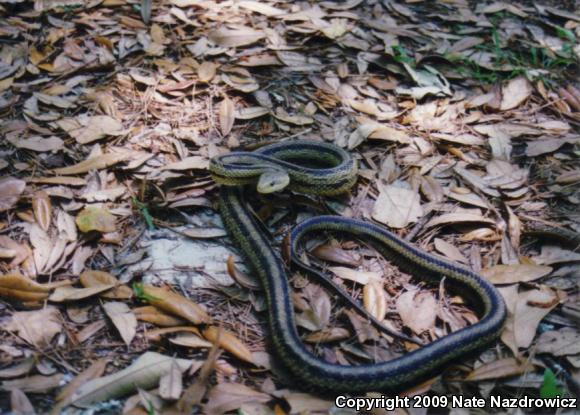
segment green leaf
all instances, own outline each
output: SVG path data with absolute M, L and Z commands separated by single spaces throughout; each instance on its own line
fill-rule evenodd
M 542 399 L 559 397 L 563 395 L 563 389 L 557 386 L 557 380 L 555 375 L 551 369 L 546 368 L 544 372 L 544 377 L 542 385 L 540 389 L 540 396 Z

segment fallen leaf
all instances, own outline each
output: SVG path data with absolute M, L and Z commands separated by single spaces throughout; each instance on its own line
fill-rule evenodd
M 169 400 L 175 400 L 179 399 L 183 391 L 183 386 L 182 371 L 178 364 L 174 361 L 173 361 L 168 372 L 160 378 L 159 387 L 159 396 L 164 399 Z
M 378 282 L 382 282 L 382 277 L 381 273 L 372 271 L 358 271 L 350 268 L 342 267 L 329 267 L 328 270 L 335 274 L 340 278 L 349 280 L 354 281 L 362 285 L 366 285 L 372 281 Z
M 6 298 L 10 298 L 26 302 L 42 301 L 48 297 L 50 289 L 48 286 L 40 284 L 32 280 L 17 273 L 0 276 L 0 296 Z
M 22 180 L 11 177 L 7 177 L 0 180 L 0 212 L 7 210 L 13 207 L 18 201 L 23 191 L 26 186 L 26 182 Z
M 88 172 L 91 170 L 101 170 L 116 164 L 127 159 L 127 154 L 117 153 L 105 153 L 88 159 L 74 165 L 53 170 L 53 173 L 57 175 L 74 175 Z
M 203 409 L 207 415 L 220 415 L 238 409 L 245 403 L 257 402 L 258 403 L 265 403 L 271 400 L 270 395 L 260 392 L 238 383 L 220 383 L 212 388 L 208 394 L 208 400 Z
M 64 144 L 63 140 L 55 136 L 45 138 L 38 136 L 34 136 L 27 138 L 8 138 L 7 140 L 15 147 L 29 150 L 37 152 L 55 152 L 64 149 Z
M 80 275 L 79 279 L 82 285 L 86 288 L 104 285 L 114 285 L 112 289 L 105 291 L 100 294 L 101 297 L 111 299 L 130 299 L 133 294 L 131 288 L 121 283 L 114 277 L 110 274 L 106 272 L 93 270 L 87 270 Z
M 22 390 L 15 388 L 11 388 L 10 391 L 11 413 L 15 415 L 33 415 L 36 413 L 32 404 Z
M 552 267 L 529 264 L 515 264 L 511 265 L 497 265 L 481 270 L 480 274 L 493 284 L 509 284 L 533 281 L 541 278 L 547 275 L 552 271 Z
M 468 260 L 465 257 L 457 247 L 439 238 L 434 238 L 434 245 L 436 250 L 448 258 L 454 261 L 460 262 L 464 264 L 468 264 Z
M 217 342 L 220 347 L 229 352 L 240 359 L 249 363 L 255 364 L 252 354 L 245 344 L 232 333 L 216 326 L 210 326 L 203 330 L 202 333 L 205 338 L 213 343 Z
M 200 324 L 209 323 L 211 319 L 203 308 L 182 296 L 168 289 L 156 287 L 144 284 L 142 287 L 142 292 L 145 299 L 154 306 L 162 310 L 183 318 L 195 324 Z
M 105 357 L 94 362 L 86 369 L 79 374 L 73 379 L 60 391 L 56 397 L 56 401 L 60 401 L 57 405 L 62 408 L 70 403 L 71 398 L 75 391 L 90 380 L 100 377 L 104 372 L 107 364 L 107 360 Z
M 214 62 L 204 62 L 198 67 L 197 71 L 200 82 L 209 82 L 215 77 L 217 66 Z
M 129 346 L 136 334 L 137 323 L 137 319 L 126 304 L 121 302 L 108 302 L 103 304 L 103 308 L 119 332 L 126 345 Z
M 51 223 L 52 213 L 52 205 L 50 199 L 48 195 L 45 191 L 36 191 L 32 198 L 32 206 L 35 218 L 40 227 L 45 231 L 48 231 Z
M 240 119 L 245 120 L 257 118 L 270 113 L 269 108 L 259 107 L 246 107 L 244 108 L 240 108 L 235 110 L 234 115 L 236 119 Z
M 163 327 L 171 327 L 184 325 L 186 323 L 185 320 L 181 319 L 165 313 L 153 306 L 145 306 L 143 307 L 136 308 L 132 310 L 138 320 L 147 322 Z
M 77 288 L 69 286 L 59 287 L 53 292 L 49 298 L 50 301 L 57 302 L 62 302 L 75 301 L 91 297 L 105 291 L 109 290 L 115 286 L 112 283 L 107 285 L 100 285 L 87 288 Z
M 388 310 L 387 300 L 382 282 L 371 281 L 366 285 L 364 286 L 363 293 L 363 303 L 366 310 L 379 321 L 382 321 L 385 317 Z
M 531 364 L 524 362 L 523 364 L 514 358 L 505 358 L 492 361 L 492 362 L 483 364 L 472 371 L 465 377 L 465 381 L 478 381 L 503 378 L 520 375 L 531 370 Z
M 522 103 L 532 94 L 532 87 L 528 80 L 525 77 L 521 76 L 508 81 L 502 88 L 502 98 L 500 106 L 500 110 L 504 111 L 518 107 Z
M 117 136 L 124 133 L 122 123 L 110 116 L 106 115 L 100 115 L 92 116 L 82 115 L 75 118 L 66 118 L 57 122 L 58 126 L 64 130 L 80 144 L 88 144 L 108 136 Z
M 41 394 L 46 393 L 58 387 L 65 378 L 64 374 L 57 374 L 50 376 L 34 375 L 25 378 L 1 382 L 0 389 L 7 391 L 14 389 L 18 389 L 24 392 L 37 393 Z
M 172 363 L 175 362 L 183 372 L 191 366 L 191 360 L 177 359 L 154 352 L 147 352 L 134 361 L 132 365 L 122 370 L 111 375 L 90 380 L 76 390 L 69 400 L 71 404 L 78 407 L 90 407 L 92 404 L 124 396 L 134 391 L 138 388 L 149 389 L 153 387 L 158 383 L 159 379 L 170 371 Z
M 187 157 L 178 162 L 170 163 L 160 168 L 160 170 L 174 170 L 179 171 L 183 170 L 200 169 L 207 169 L 209 165 L 209 161 L 207 158 L 199 156 L 190 156 L 192 157 Z
M 19 312 L 13 313 L 8 323 L 3 326 L 5 330 L 17 332 L 20 337 L 26 341 L 38 347 L 44 348 L 48 346 L 53 337 L 62 331 L 61 315 L 56 307 L 48 306 L 40 310 L 35 311 Z
M 417 334 L 419 334 L 434 327 L 435 326 L 436 314 L 434 311 L 437 307 L 437 302 L 434 295 L 427 291 L 411 290 L 405 292 L 398 297 L 396 304 L 397 310 L 404 324 Z
M 235 108 L 233 101 L 227 97 L 225 97 L 220 104 L 219 109 L 219 115 L 220 129 L 223 136 L 227 136 L 231 131 L 234 124 L 235 118 L 234 112 Z
M 219 46 L 226 47 L 238 47 L 252 44 L 266 37 L 265 33 L 261 31 L 248 28 L 241 28 L 234 30 L 223 27 L 213 31 L 208 34 L 208 39 Z
M 75 221 L 80 231 L 85 233 L 93 231 L 97 231 L 103 233 L 114 232 L 116 229 L 116 221 L 114 216 L 106 209 L 93 206 L 89 206 L 84 208 L 76 217 Z
M 414 191 L 392 185 L 388 185 L 381 188 L 378 198 L 373 206 L 372 217 L 379 222 L 383 223 L 393 228 L 403 228 L 419 219 L 423 214 L 423 210 L 420 203 L 420 195 Z
M 538 353 L 548 353 L 554 356 L 558 356 L 575 355 L 580 354 L 580 334 L 577 329 L 568 327 L 566 327 L 559 330 L 548 331 L 541 334 L 537 340 L 535 352 Z

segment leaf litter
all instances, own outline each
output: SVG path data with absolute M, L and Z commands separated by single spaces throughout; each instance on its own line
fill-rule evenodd
M 214 207 L 217 193 L 206 168 L 212 156 L 294 137 L 328 141 L 348 149 L 359 160 L 360 177 L 351 194 L 328 204 L 346 216 L 375 220 L 425 250 L 474 269 L 500 288 L 510 312 L 500 343 L 453 372 L 448 384 L 429 380 L 415 391 L 446 393 L 468 381 L 462 392 L 466 397 L 508 392 L 542 370 L 544 355 L 559 361 L 570 379 L 580 379 L 578 336 L 578 248 L 528 233 L 538 225 L 551 225 L 580 233 L 579 153 L 580 93 L 577 86 L 579 17 L 560 2 L 557 7 L 523 4 L 406 1 L 297 3 L 244 1 L 219 3 L 185 0 L 128 2 L 124 1 L 0 1 L 0 85 L 0 233 L 0 364 L 14 370 L 2 384 L 0 410 L 42 413 L 72 405 L 97 407 L 112 399 L 127 397 L 125 410 L 149 410 L 148 402 L 168 414 L 198 405 L 202 412 L 327 413 L 332 402 L 297 390 L 272 368 L 264 330 L 266 298 L 230 245 Z M 362 241 L 345 240 L 337 235 L 321 235 L 305 247 L 305 255 L 390 329 L 430 342 L 477 321 L 477 315 L 446 280 L 436 286 L 404 273 Z M 301 274 L 291 275 L 294 308 L 306 347 L 322 359 L 341 364 L 358 364 L 391 359 L 417 347 L 377 331 L 357 314 L 338 306 L 338 298 Z M 282 237 L 293 224 L 322 209 L 316 202 L 293 195 L 252 200 L 256 214 L 271 231 L 274 244 L 284 246 Z M 26 362 L 53 349 L 54 372 L 50 374 Z M 94 357 L 109 354 L 114 365 Z

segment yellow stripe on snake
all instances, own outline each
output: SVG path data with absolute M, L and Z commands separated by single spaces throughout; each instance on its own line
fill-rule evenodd
M 302 385 L 311 389 L 337 393 L 357 393 L 371 391 L 396 392 L 415 383 L 493 342 L 500 334 L 506 315 L 506 308 L 502 298 L 494 287 L 471 270 L 422 251 L 379 226 L 363 221 L 337 216 L 318 216 L 300 223 L 292 232 L 289 240 L 293 265 L 308 273 L 318 273 L 299 259 L 298 250 L 307 235 L 327 231 L 349 235 L 364 241 L 412 275 L 437 281 L 444 277 L 451 290 L 460 294 L 478 308 L 479 322 L 457 331 L 395 359 L 381 363 L 352 366 L 328 363 L 311 353 L 301 341 L 296 326 L 288 279 L 283 262 L 252 215 L 246 210 L 240 187 L 246 184 L 258 184 L 259 191 L 265 193 L 286 188 L 297 192 L 325 196 L 347 192 L 356 183 L 357 173 L 356 162 L 349 153 L 333 145 L 314 141 L 298 140 L 269 145 L 252 152 L 235 152 L 213 158 L 210 164 L 210 170 L 215 181 L 222 185 L 220 196 L 220 212 L 227 230 L 253 271 L 259 278 L 266 294 L 269 317 L 269 330 L 276 356 L 298 381 Z

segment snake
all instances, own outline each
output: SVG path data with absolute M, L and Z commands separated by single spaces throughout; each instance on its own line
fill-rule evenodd
M 258 278 L 265 292 L 268 315 L 268 328 L 274 353 L 277 359 L 303 389 L 323 392 L 352 394 L 373 391 L 396 393 L 441 371 L 448 365 L 457 362 L 490 345 L 499 338 L 506 318 L 506 307 L 501 295 L 493 285 L 468 268 L 423 251 L 384 228 L 371 222 L 337 215 L 314 216 L 299 223 L 291 232 L 289 238 L 290 259 L 293 266 L 306 273 L 314 275 L 320 274 L 301 259 L 301 248 L 309 236 L 330 232 L 351 236 L 368 244 L 404 271 L 423 279 L 440 282 L 444 278 L 449 290 L 462 296 L 476 307 L 479 321 L 391 360 L 350 366 L 328 362 L 317 356 L 304 345 L 297 329 L 287 271 L 284 262 L 261 225 L 248 208 L 244 196 L 246 185 L 256 186 L 259 193 L 271 193 L 285 190 L 319 196 L 335 196 L 349 191 L 356 183 L 358 172 L 357 162 L 349 152 L 333 144 L 320 141 L 300 139 L 284 141 L 262 147 L 252 152 L 236 151 L 214 157 L 210 161 L 209 170 L 215 182 L 220 185 L 219 211 L 226 230 L 251 270 Z

